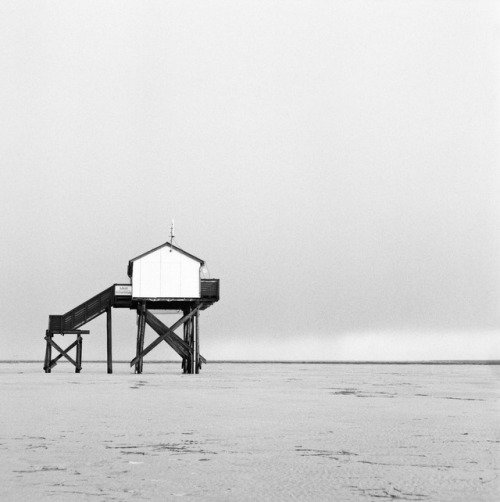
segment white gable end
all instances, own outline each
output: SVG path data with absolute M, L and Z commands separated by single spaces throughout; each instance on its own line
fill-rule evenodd
M 163 247 L 134 260 L 132 275 L 132 297 L 137 298 L 200 298 L 200 263 L 186 255 L 168 247 Z

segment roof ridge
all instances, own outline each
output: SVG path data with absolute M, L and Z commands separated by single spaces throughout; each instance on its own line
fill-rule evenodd
M 172 244 L 168 241 L 148 251 L 129 260 L 128 271 L 128 276 L 131 277 L 132 275 L 133 262 L 164 247 L 169 247 L 194 260 L 199 262 L 202 266 L 206 263 L 201 259 L 185 251 L 181 248 Z

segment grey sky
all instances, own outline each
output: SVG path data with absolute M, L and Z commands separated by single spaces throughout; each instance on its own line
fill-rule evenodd
M 1 196 L 2 358 L 43 358 L 43 336 L 49 314 L 63 313 L 114 282 L 126 282 L 127 260 L 167 240 L 169 220 L 175 217 L 179 246 L 207 261 L 213 277 L 221 277 L 222 301 L 202 315 L 202 352 L 206 357 L 350 359 L 500 357 L 499 191 L 498 168 L 499 3 L 482 1 L 115 1 L 15 1 L 0 3 Z M 134 314 L 116 313 L 116 357 L 133 357 L 135 331 Z M 103 358 L 104 320 L 93 321 L 84 356 Z

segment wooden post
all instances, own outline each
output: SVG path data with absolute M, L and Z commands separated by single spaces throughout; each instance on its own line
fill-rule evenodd
M 111 307 L 111 303 L 107 308 L 106 312 L 107 316 L 107 374 L 113 374 L 112 361 L 112 324 Z
M 53 335 L 52 332 L 49 336 L 48 334 L 48 341 L 49 345 L 48 350 L 48 373 L 51 373 L 51 365 L 50 365 L 52 358 L 52 343 Z
M 189 373 L 192 374 L 194 373 L 195 362 L 194 345 L 194 327 L 195 319 L 193 316 L 190 320 L 190 343 L 191 355 Z
M 190 319 L 189 319 L 184 323 L 183 328 L 184 340 L 189 346 L 189 331 Z M 189 372 L 189 368 L 190 362 L 188 358 L 183 358 L 182 365 L 183 373 L 185 374 Z M 189 314 L 189 309 L 184 309 L 183 311 L 183 315 L 185 316 Z
M 141 306 L 139 303 L 137 310 L 137 330 L 136 351 L 136 355 L 137 357 L 140 353 L 140 340 L 141 320 Z M 138 360 L 135 364 L 135 373 L 139 372 L 138 371 Z
M 51 371 L 50 365 L 51 359 L 51 345 L 49 339 L 49 337 L 53 337 L 52 336 L 47 330 L 45 339 L 46 341 L 46 349 L 45 356 L 44 369 L 46 373 L 50 373 Z
M 80 373 L 81 369 L 82 359 L 82 338 L 80 334 L 77 335 L 76 356 L 76 362 L 75 373 Z
M 145 310 L 146 308 L 145 303 L 140 303 L 138 309 L 138 323 L 137 346 L 137 357 L 142 353 L 144 347 L 145 327 Z M 141 374 L 143 370 L 143 360 L 141 357 L 136 363 L 136 367 L 135 372 Z
M 46 332 L 46 335 L 44 339 L 46 340 L 46 347 L 44 359 L 44 364 L 43 368 L 46 373 L 48 372 L 48 361 L 47 363 L 49 345 L 50 345 L 47 340 L 48 334 L 48 332 Z
M 195 337 L 194 350 L 193 350 L 195 357 L 194 356 L 195 365 L 195 369 L 194 373 L 199 374 L 200 367 L 199 354 L 199 310 L 196 314 L 195 319 Z
M 192 374 L 195 372 L 195 357 L 194 344 L 195 340 L 194 339 L 195 331 L 194 327 L 195 323 L 195 319 L 193 316 L 190 320 L 190 350 L 191 348 L 190 362 L 189 373 Z

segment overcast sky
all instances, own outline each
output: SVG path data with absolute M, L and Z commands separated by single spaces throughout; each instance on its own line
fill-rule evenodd
M 1 333 L 0 359 L 42 359 L 48 314 L 61 314 L 114 283 L 127 281 L 127 261 L 167 240 L 170 218 L 175 218 L 179 246 L 207 261 L 212 276 L 221 278 L 221 301 L 201 315 L 201 352 L 209 359 L 409 359 L 500 358 L 499 58 L 500 34 L 499 2 L 473 1 L 236 0 L 218 1 L 39 1 L 5 0 L 0 3 L 0 123 Z M 115 314 L 115 357 L 131 360 L 135 349 L 135 313 L 121 310 Z M 91 322 L 83 358 L 105 358 L 105 318 Z M 176 359 L 165 344 L 153 357 Z

